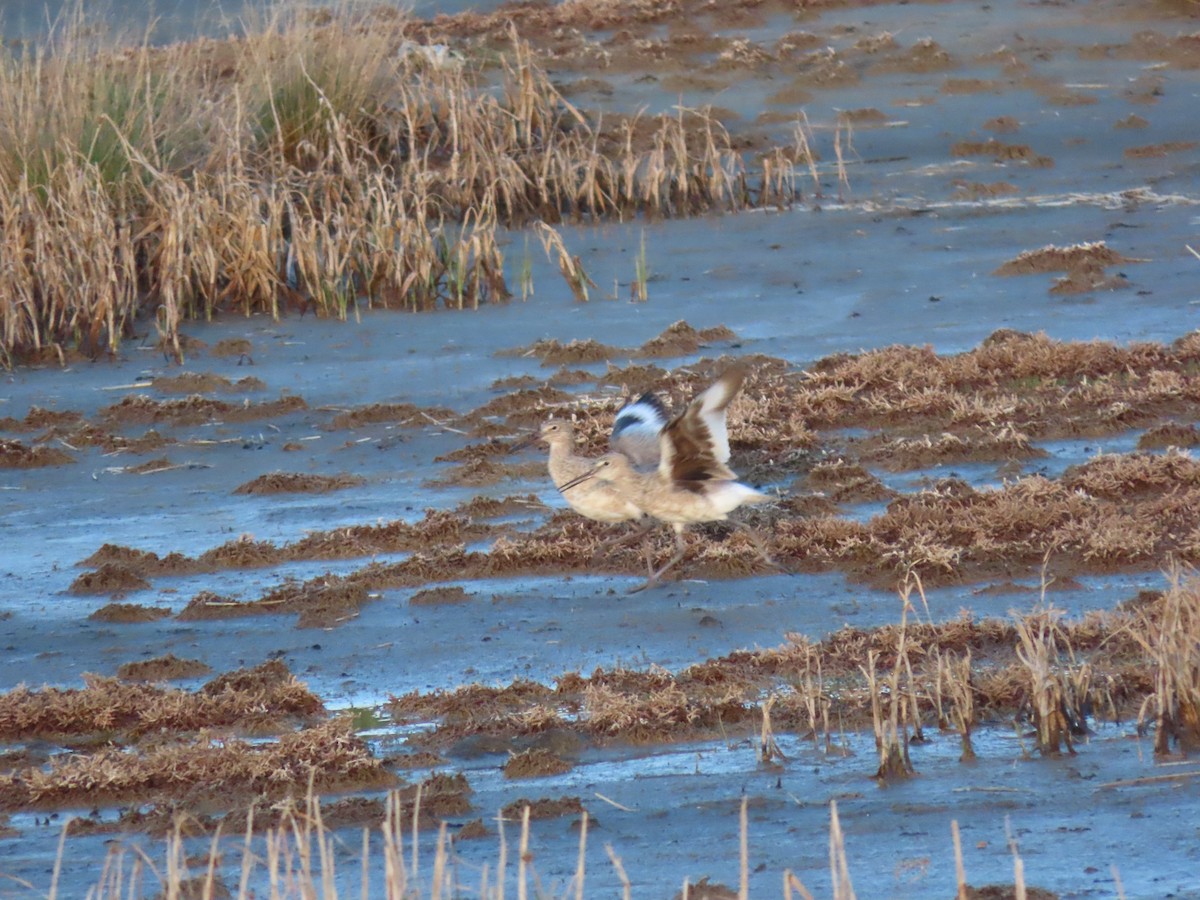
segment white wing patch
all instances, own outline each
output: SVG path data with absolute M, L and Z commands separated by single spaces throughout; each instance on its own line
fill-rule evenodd
M 651 394 L 646 394 L 624 405 L 617 415 L 610 438 L 611 449 L 624 455 L 637 467 L 652 467 L 658 464 L 660 459 L 660 434 L 668 422 L 661 403 Z

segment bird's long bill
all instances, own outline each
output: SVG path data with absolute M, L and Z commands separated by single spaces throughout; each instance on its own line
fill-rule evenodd
M 599 472 L 598 468 L 593 468 L 558 487 L 560 493 L 564 493 L 568 490 L 594 477 Z
M 540 437 L 540 432 L 534 432 L 529 434 L 512 445 L 509 452 L 514 453 L 521 452 L 534 444 Z

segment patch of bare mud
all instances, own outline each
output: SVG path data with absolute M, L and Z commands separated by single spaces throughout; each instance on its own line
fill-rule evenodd
M 366 479 L 360 476 L 344 474 L 332 475 L 321 475 L 302 473 L 273 472 L 254 479 L 239 486 L 233 493 L 255 495 L 285 493 L 325 493 L 366 484 Z
M 118 667 L 117 677 L 124 681 L 156 682 L 178 680 L 199 677 L 211 673 L 211 668 L 206 664 L 198 660 L 179 658 L 169 653 L 159 657 L 126 663 Z
M 0 439 L 0 468 L 16 468 L 27 469 L 66 465 L 76 462 L 75 458 L 68 453 L 57 448 L 40 445 L 30 447 L 17 440 Z
M 218 392 L 248 392 L 266 390 L 266 384 L 256 377 L 248 376 L 233 381 L 223 375 L 204 373 L 183 373 L 172 376 L 159 376 L 154 378 L 151 384 L 151 388 L 162 393 L 183 394 L 200 394 Z
M 100 417 L 109 425 L 148 424 L 163 422 L 175 425 L 194 425 L 213 421 L 244 422 L 281 416 L 307 409 L 307 403 L 299 396 L 289 396 L 273 401 L 238 404 L 192 395 L 182 399 L 159 401 L 145 395 L 131 395 L 114 404 L 100 410 Z
M 439 486 L 484 487 L 514 479 L 527 480 L 535 477 L 544 471 L 544 464 L 532 462 L 522 463 L 500 463 L 484 459 L 472 461 L 452 469 L 435 479 L 431 479 L 424 483 L 432 487 Z

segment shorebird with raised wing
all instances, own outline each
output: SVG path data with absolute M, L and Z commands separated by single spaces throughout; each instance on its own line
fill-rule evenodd
M 650 472 L 640 471 L 622 452 L 602 455 L 589 469 L 559 487 L 566 494 L 593 481 L 609 487 L 617 497 L 650 516 L 673 526 L 676 540 L 676 554 L 633 592 L 654 586 L 664 573 L 682 560 L 687 550 L 683 535 L 687 525 L 727 519 L 729 513 L 744 504 L 760 503 L 769 496 L 737 480 L 736 474 L 727 466 L 730 455 L 726 418 L 727 407 L 739 391 L 747 374 L 747 366 L 737 365 L 723 373 L 715 383 L 693 399 L 686 410 L 663 427 L 659 436 L 659 465 Z
M 543 424 L 537 438 L 549 445 L 548 469 L 552 480 L 572 509 L 587 518 L 603 522 L 619 522 L 644 519 L 643 511 L 608 482 L 580 480 L 580 476 L 587 474 L 594 466 L 597 460 L 576 454 L 574 431 L 570 420 L 550 419 Z M 659 435 L 667 423 L 666 411 L 655 395 L 647 393 L 623 406 L 616 416 L 610 438 L 610 449 L 635 467 L 652 467 L 658 464 L 660 451 Z M 635 538 L 653 526 L 647 523 L 644 528 L 630 536 Z

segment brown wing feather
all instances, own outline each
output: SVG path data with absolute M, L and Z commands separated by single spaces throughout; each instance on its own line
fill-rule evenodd
M 713 435 L 701 414 L 707 395 L 716 388 L 721 393 L 720 402 L 711 407 L 711 411 L 722 414 L 739 389 L 746 376 L 746 366 L 738 365 L 727 371 L 713 386 L 693 399 L 686 410 L 670 422 L 663 431 L 661 438 L 663 452 L 661 462 L 664 473 L 679 486 L 696 491 L 701 490 L 704 482 L 715 480 L 736 480 L 736 474 L 717 458 Z

